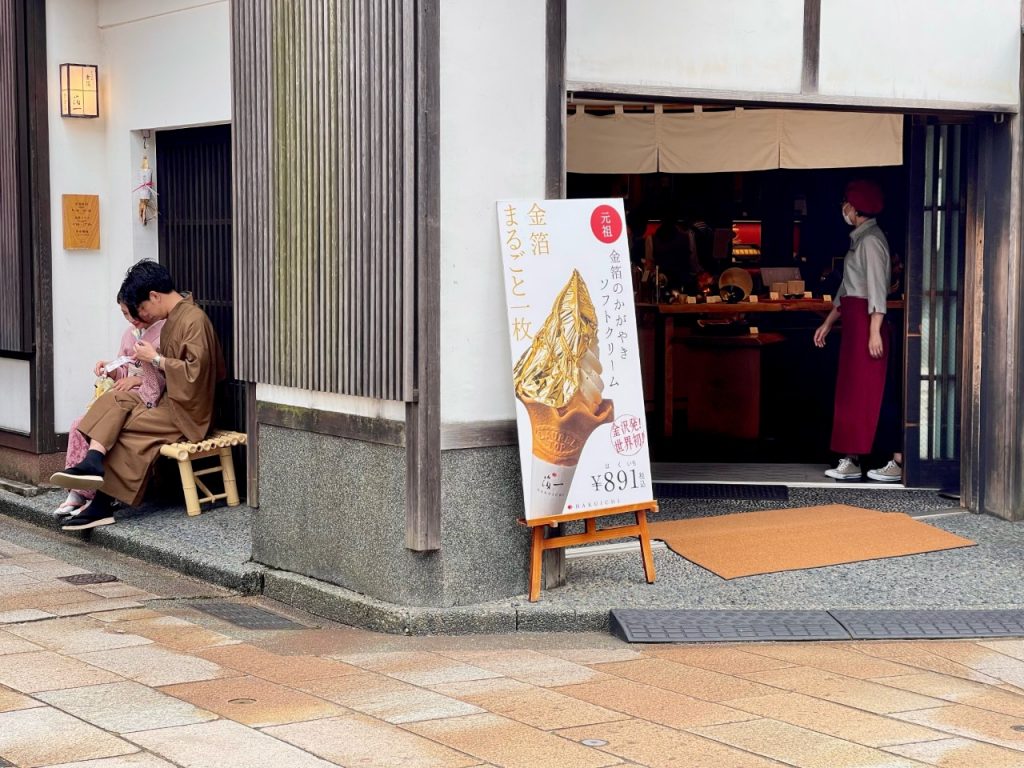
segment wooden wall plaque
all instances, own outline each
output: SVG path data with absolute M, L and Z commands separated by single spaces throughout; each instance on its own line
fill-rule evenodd
M 76 250 L 80 249 L 99 250 L 100 243 L 99 195 L 84 195 L 64 194 L 62 198 L 63 222 L 63 248 L 69 250 Z

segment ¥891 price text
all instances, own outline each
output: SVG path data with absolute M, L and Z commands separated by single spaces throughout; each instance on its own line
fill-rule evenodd
M 646 487 L 645 474 L 634 469 L 627 470 L 621 469 L 617 471 L 607 471 L 603 473 L 590 476 L 594 491 L 601 492 L 621 491 Z

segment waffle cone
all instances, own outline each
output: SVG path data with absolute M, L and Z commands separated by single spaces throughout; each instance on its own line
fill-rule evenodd
M 614 403 L 610 400 L 602 400 L 596 409 L 587 404 L 581 394 L 577 392 L 564 407 L 556 407 L 530 400 L 523 402 L 530 417 L 532 432 L 532 452 L 534 456 L 548 463 L 563 466 L 576 466 L 586 442 L 597 427 L 614 420 Z

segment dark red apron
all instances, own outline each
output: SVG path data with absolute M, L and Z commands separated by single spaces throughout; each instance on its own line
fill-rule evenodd
M 876 359 L 871 357 L 868 350 L 870 327 L 867 299 L 862 297 L 842 296 L 840 310 L 842 323 L 839 360 L 835 396 L 831 450 L 840 454 L 856 456 L 871 453 L 876 431 L 883 396 L 890 343 L 888 322 L 884 320 L 881 329 L 883 355 Z

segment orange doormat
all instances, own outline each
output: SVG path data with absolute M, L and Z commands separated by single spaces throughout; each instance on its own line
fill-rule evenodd
M 976 545 L 972 541 L 922 523 L 903 513 L 888 513 L 837 504 L 826 506 L 760 511 L 649 524 L 651 538 L 663 540 L 674 552 L 726 579 L 783 571 L 807 569 L 852 562 L 901 556 Z

